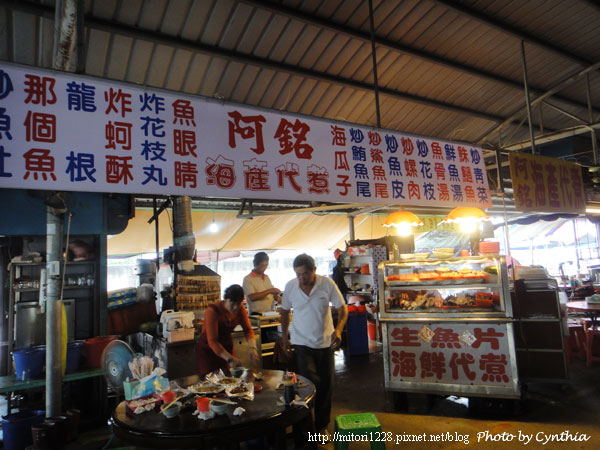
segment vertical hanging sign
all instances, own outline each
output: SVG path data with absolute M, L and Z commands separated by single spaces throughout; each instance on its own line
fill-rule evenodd
M 553 158 L 514 153 L 509 153 L 510 170 L 514 192 L 515 206 L 517 210 L 526 211 L 577 213 L 585 213 L 585 199 L 580 165 Z

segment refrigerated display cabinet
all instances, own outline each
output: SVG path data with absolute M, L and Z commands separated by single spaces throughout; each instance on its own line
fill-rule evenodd
M 385 388 L 394 391 L 506 398 L 518 398 L 519 391 L 514 342 L 513 321 L 505 258 L 499 255 L 459 257 L 440 259 L 407 255 L 403 260 L 381 262 L 379 270 L 380 308 L 384 349 Z

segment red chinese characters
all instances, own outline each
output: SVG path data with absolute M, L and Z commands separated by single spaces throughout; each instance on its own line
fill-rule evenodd
M 482 356 L 479 362 L 479 368 L 484 371 L 482 377 L 482 381 L 487 382 L 502 382 L 507 383 L 510 379 L 506 372 L 508 363 L 506 355 L 497 355 L 490 353 Z
M 417 373 L 417 367 L 415 358 L 417 354 L 401 351 L 399 352 L 395 351 L 391 351 L 392 359 L 393 369 L 392 373 L 394 377 L 415 377 Z
M 465 376 L 471 381 L 475 380 L 476 376 L 476 372 L 472 371 L 469 367 L 475 363 L 473 355 L 464 352 L 460 354 L 456 352 L 452 354 L 451 360 L 449 365 L 451 370 L 451 375 L 454 380 L 458 380 L 460 376 L 460 372 Z M 459 371 L 460 367 L 461 371 Z
M 197 187 L 197 175 L 198 173 L 197 164 L 190 162 L 175 161 L 175 185 L 180 187 L 193 189 Z
M 178 155 L 185 156 L 192 155 L 193 157 L 197 157 L 196 151 L 197 147 L 196 142 L 196 133 L 192 130 L 188 130 L 177 129 L 173 130 L 174 144 L 174 153 Z
M 460 348 L 461 344 L 459 340 L 459 335 L 449 328 L 437 328 L 431 342 L 431 348 Z
M 254 158 L 243 162 L 244 168 L 244 184 L 246 189 L 250 191 L 270 191 L 269 178 L 269 172 L 265 169 L 268 165 L 267 161 L 260 161 Z
M 421 346 L 418 335 L 418 330 L 413 330 L 406 327 L 401 328 L 397 327 L 392 331 L 391 335 L 393 339 L 391 343 L 392 346 L 411 347 L 417 347 Z
M 377 132 L 369 131 L 368 134 L 369 144 L 372 146 L 378 146 L 381 144 L 382 140 L 380 134 Z
M 24 102 L 27 104 L 30 103 L 44 106 L 54 104 L 56 103 L 57 99 L 54 89 L 55 83 L 55 79 L 50 77 L 42 77 L 29 74 L 25 74 L 25 87 L 24 91 L 27 95 Z
M 347 196 L 349 192 L 349 188 L 351 187 L 351 183 L 349 181 L 349 176 L 347 175 L 338 174 L 337 177 L 338 181 L 336 184 L 340 189 L 337 193 L 343 196 Z
M 275 139 L 279 140 L 280 146 L 280 154 L 284 155 L 293 151 L 298 159 L 311 159 L 314 148 L 307 143 L 307 135 L 311 128 L 305 123 L 297 119 L 293 124 L 285 119 L 282 118 L 274 136 Z M 345 141 L 345 133 L 344 135 L 344 143 Z
M 194 117 L 194 109 L 189 100 L 178 99 L 172 103 L 173 111 L 173 124 L 179 123 L 180 125 L 191 126 L 197 126 Z
M 331 133 L 333 137 L 332 141 L 332 145 L 335 146 L 345 146 L 346 144 L 346 139 L 345 128 L 334 125 L 332 125 L 331 128 Z
M 121 150 L 131 150 L 131 136 L 132 124 L 125 122 L 116 122 L 109 121 L 105 127 L 105 135 L 107 143 L 105 145 L 105 149 L 116 149 L 118 145 Z
M 321 167 L 314 165 L 310 165 L 307 170 L 307 182 L 309 186 L 308 192 L 316 194 L 325 194 L 329 193 L 329 180 L 328 182 L 329 173 L 325 167 Z
M 506 384 L 511 380 L 511 372 L 508 355 L 506 351 L 506 334 L 500 329 L 489 327 L 485 329 L 467 326 L 439 326 L 432 330 L 425 325 L 412 327 L 398 325 L 389 330 L 390 376 L 404 381 L 429 380 L 470 385 L 483 383 L 487 385 Z M 422 332 L 429 329 L 430 335 Z
M 419 358 L 420 363 L 421 367 L 421 378 L 427 378 L 435 376 L 439 381 L 442 377 L 446 371 L 445 367 L 446 363 L 444 354 L 441 352 L 422 352 Z
M 504 333 L 497 332 L 495 329 L 490 327 L 485 332 L 480 328 L 474 328 L 474 335 L 476 339 L 472 346 L 474 348 L 479 348 L 483 343 L 489 344 L 490 348 L 495 350 L 499 349 L 499 339 L 504 337 Z
M 401 142 L 403 150 L 403 154 L 409 156 L 413 155 L 414 149 L 414 144 L 410 138 L 406 137 L 401 137 Z
M 104 114 L 108 114 L 113 112 L 119 114 L 124 118 L 127 113 L 132 111 L 131 104 L 131 94 L 123 92 L 123 89 L 114 90 L 111 86 L 109 90 L 104 92 L 105 101 L 107 102 L 107 107 Z
M 207 178 L 206 181 L 208 185 L 215 185 L 223 189 L 230 189 L 235 185 L 236 179 L 236 175 L 233 161 L 226 158 L 221 155 L 219 155 L 216 160 L 209 158 L 206 159 L 206 164 L 205 173 Z
M 106 179 L 107 183 L 116 184 L 127 184 L 129 180 L 133 180 L 133 176 L 131 172 L 133 166 L 131 163 L 132 157 L 129 156 L 125 157 L 121 157 L 113 155 L 106 155 Z
M 286 163 L 275 168 L 277 176 L 277 183 L 278 187 L 282 188 L 286 186 L 286 181 L 296 192 L 301 193 L 302 189 L 298 183 L 296 179 L 300 174 L 299 166 L 294 163 Z
M 254 139 L 255 141 L 255 147 L 250 147 L 251 150 L 257 154 L 262 154 L 264 151 L 264 145 L 262 129 L 263 125 L 266 121 L 265 117 L 261 115 L 249 116 L 242 116 L 242 114 L 237 111 L 228 112 L 228 116 L 234 120 L 228 120 L 229 132 L 229 146 L 232 148 L 236 148 L 236 135 L 239 135 L 243 140 Z M 248 125 L 242 127 L 242 123 Z
M 49 176 L 52 180 L 56 181 L 56 177 L 54 173 L 55 163 L 54 157 L 50 156 L 50 150 L 46 149 L 37 149 L 33 148 L 22 155 L 25 159 L 25 170 L 24 179 L 28 179 L 31 173 L 33 175 L 33 179 L 37 181 L 40 177 L 43 181 L 47 181 Z
M 26 128 L 26 140 L 28 141 L 45 142 L 52 143 L 56 142 L 56 119 L 55 115 L 28 111 L 24 124 Z

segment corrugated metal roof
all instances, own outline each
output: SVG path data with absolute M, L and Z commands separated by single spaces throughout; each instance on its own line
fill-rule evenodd
M 368 1 L 359 0 L 85 0 L 83 9 L 85 16 L 85 60 L 81 66 L 86 74 L 264 107 L 368 125 L 376 125 Z M 525 117 L 521 41 L 525 42 L 528 79 L 533 99 L 562 81 L 600 60 L 600 34 L 597 27 L 600 11 L 592 2 L 553 0 L 464 0 L 458 3 L 450 0 L 373 0 L 381 126 L 405 132 L 503 147 L 530 137 L 526 124 L 517 126 Z M 54 0 L 12 2 L 0 0 L 0 28 L 5 39 L 0 39 L 0 59 L 30 65 L 52 67 Z M 589 122 L 585 77 L 581 77 L 547 101 Z M 537 134 L 547 132 L 585 124 L 544 104 L 541 115 L 536 107 L 533 115 Z M 596 69 L 589 74 L 595 123 L 600 109 L 600 79 Z M 518 112 L 514 120 L 498 133 L 488 134 L 503 121 Z M 587 152 L 592 150 L 588 132 L 579 136 Z M 577 157 L 582 163 L 592 161 L 589 153 Z

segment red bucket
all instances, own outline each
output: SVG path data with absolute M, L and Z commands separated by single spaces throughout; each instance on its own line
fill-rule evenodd
M 368 336 L 370 340 L 374 341 L 377 339 L 376 326 L 376 321 L 372 320 L 368 320 L 367 323 L 367 328 Z
M 93 368 L 101 368 L 101 360 L 102 354 L 106 346 L 112 341 L 116 340 L 121 336 L 115 335 L 109 336 L 100 336 L 88 339 L 84 341 L 84 345 L 87 361 L 88 367 Z

